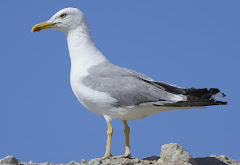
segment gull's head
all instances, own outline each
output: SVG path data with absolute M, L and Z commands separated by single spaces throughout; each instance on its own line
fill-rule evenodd
M 32 28 L 32 32 L 38 32 L 42 30 L 51 28 L 54 29 L 65 32 L 66 33 L 70 31 L 79 27 L 86 28 L 88 28 L 88 26 L 85 18 L 84 15 L 79 9 L 75 8 L 66 8 L 59 11 L 51 17 L 48 21 L 37 24 Z

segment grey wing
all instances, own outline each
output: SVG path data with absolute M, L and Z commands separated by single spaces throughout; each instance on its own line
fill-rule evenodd
M 145 75 L 132 70 L 125 68 L 123 68 L 121 69 L 127 72 L 133 76 L 143 79 L 149 81 L 155 81 L 153 79 Z
M 169 92 L 166 87 L 161 86 L 161 82 L 155 82 L 150 78 L 146 76 L 128 69 L 123 68 L 113 65 L 110 63 L 103 63 L 92 68 L 88 70 L 89 74 L 88 76 L 84 78 L 83 83 L 88 86 L 98 91 L 103 92 L 107 92 L 118 101 L 115 106 L 129 106 L 150 103 L 150 104 L 158 102 L 157 103 L 162 105 L 165 103 L 172 103 L 185 100 L 186 96 L 182 95 L 181 93 L 173 92 Z M 178 88 L 173 86 L 169 85 L 169 88 Z M 168 87 L 166 83 L 164 85 Z

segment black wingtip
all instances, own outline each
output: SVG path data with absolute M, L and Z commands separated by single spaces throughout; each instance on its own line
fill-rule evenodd
M 217 103 L 219 105 L 228 105 L 228 102 L 216 101 L 214 102 Z
M 223 92 L 222 94 L 224 98 L 226 96 Z

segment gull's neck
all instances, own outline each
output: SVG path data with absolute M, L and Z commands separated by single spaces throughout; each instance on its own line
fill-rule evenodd
M 68 45 L 71 62 L 71 73 L 74 69 L 78 72 L 80 72 L 100 63 L 107 61 L 107 60 L 98 49 L 95 44 L 92 37 L 90 32 L 88 26 L 82 26 L 84 27 L 79 27 L 75 29 L 71 30 L 64 34 L 66 34 Z

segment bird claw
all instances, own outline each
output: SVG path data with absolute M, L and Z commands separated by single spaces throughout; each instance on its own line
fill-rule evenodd
M 112 156 L 111 152 L 110 154 L 106 154 L 101 158 L 102 160 L 107 159 L 108 159 Z
M 115 159 L 124 158 L 131 158 L 131 154 L 123 154 L 125 155 L 116 156 L 112 157 Z

